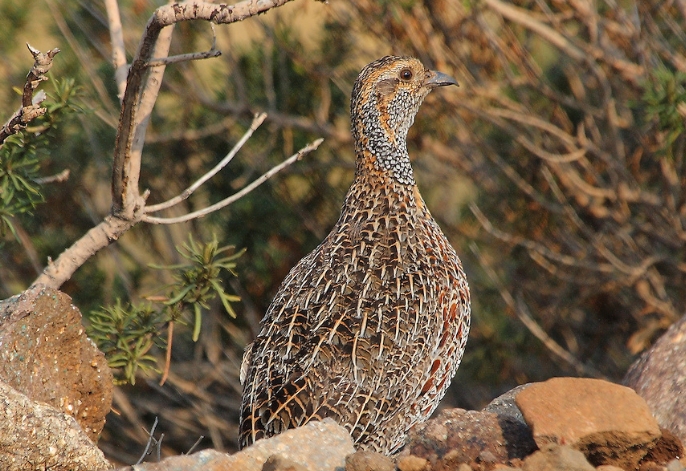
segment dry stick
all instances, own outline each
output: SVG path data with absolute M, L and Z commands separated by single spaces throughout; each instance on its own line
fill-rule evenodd
M 145 136 L 152 112 L 158 96 L 165 72 L 167 66 L 161 65 L 150 70 L 140 95 L 140 100 L 136 100 L 132 112 L 134 119 L 133 135 L 129 151 L 129 160 L 127 168 L 130 177 L 127 190 L 124 195 L 125 205 L 131 216 L 145 205 L 146 194 L 140 195 L 138 189 L 143 150 L 145 143 Z M 171 44 L 173 29 L 173 25 L 159 32 L 158 39 L 153 48 L 153 53 L 159 57 L 164 57 L 168 55 Z
M 209 49 L 208 51 L 191 53 L 177 55 L 164 58 L 154 59 L 150 60 L 146 65 L 149 67 L 158 67 L 176 63 L 218 57 L 222 55 L 220 50 Z
M 123 31 L 119 9 L 117 0 L 104 0 L 108 21 L 108 26 L 112 47 L 112 63 L 115 69 L 115 80 L 118 92 L 117 96 L 121 102 L 123 99 L 126 86 L 126 80 L 128 69 L 126 61 L 126 54 L 123 36 Z
M 216 31 L 213 23 L 210 24 L 213 35 L 212 44 L 209 51 L 182 54 L 169 57 L 164 57 L 157 59 L 152 59 L 146 63 L 146 67 L 155 67 L 164 66 L 175 63 L 218 57 L 222 54 L 221 51 L 216 48 Z
M 228 165 L 238 152 L 252 135 L 255 130 L 263 123 L 267 116 L 266 112 L 255 116 L 249 128 L 239 141 L 223 159 L 213 168 L 180 194 L 173 198 L 165 202 L 154 205 L 145 206 L 144 212 L 149 213 L 158 211 L 169 208 L 185 200 L 193 194 L 193 192 L 227 165 Z
M 68 180 L 70 176 L 70 169 L 67 168 L 56 174 L 49 176 L 37 178 L 34 181 L 39 184 L 56 183 L 61 183 Z
M 518 318 L 533 335 L 537 338 L 557 357 L 575 369 L 577 373 L 598 378 L 607 378 L 603 374 L 594 368 L 586 365 L 581 362 L 572 354 L 550 337 L 536 321 L 532 317 L 526 305 L 522 299 L 515 301 L 511 293 L 505 288 L 497 275 L 491 266 L 487 263 L 476 245 L 472 243 L 470 248 L 489 277 L 496 286 L 501 296 L 510 309 L 515 313 Z
M 158 443 L 158 441 L 154 439 L 154 433 L 156 428 L 158 424 L 158 417 L 155 418 L 154 422 L 148 434 L 148 440 L 145 448 L 142 455 L 139 459 L 135 464 L 137 465 L 142 463 L 143 459 L 150 453 L 150 449 L 153 444 L 153 442 Z
M 189 449 L 186 453 L 183 454 L 188 455 L 190 455 L 193 451 L 200 443 L 205 437 L 206 436 L 200 435 L 196 441 Z
M 34 59 L 34 63 L 27 76 L 22 95 L 22 106 L 12 116 L 8 121 L 0 130 L 0 146 L 11 135 L 26 127 L 27 124 L 38 117 L 44 115 L 47 110 L 39 105 L 45 99 L 46 95 L 40 92 L 34 97 L 33 92 L 42 81 L 48 80 L 45 74 L 49 71 L 52 66 L 54 56 L 61 51 L 55 48 L 46 53 L 42 53 L 28 44 L 27 46 Z
M 165 365 L 164 369 L 159 385 L 163 386 L 167 379 L 169 374 L 170 368 L 172 348 L 173 337 L 174 325 L 174 321 L 170 321 L 168 325 L 167 334 L 167 343 L 165 359 Z
M 304 147 L 283 162 L 266 172 L 250 184 L 246 186 L 232 196 L 228 197 L 221 201 L 203 209 L 182 216 L 171 218 L 167 218 L 151 217 L 146 214 L 141 217 L 142 221 L 155 224 L 173 224 L 187 221 L 199 218 L 225 207 L 249 193 L 266 181 L 272 176 L 301 158 L 305 155 L 317 149 L 323 141 L 322 137 Z

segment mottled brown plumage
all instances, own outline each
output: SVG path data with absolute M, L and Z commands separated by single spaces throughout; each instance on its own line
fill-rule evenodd
M 435 87 L 457 83 L 451 77 L 425 69 L 418 59 L 388 56 L 370 64 L 362 70 L 353 89 L 351 105 L 352 128 L 357 158 L 355 179 L 347 195 L 338 222 L 323 242 L 292 269 L 279 289 L 262 322 L 261 332 L 246 351 L 241 374 L 244 384 L 240 429 L 240 447 L 309 422 L 331 417 L 349 430 L 358 448 L 392 453 L 402 446 L 409 427 L 428 418 L 437 406 L 461 361 L 470 325 L 470 294 L 460 260 L 428 210 L 416 186 L 406 147 L 406 135 L 425 96 Z

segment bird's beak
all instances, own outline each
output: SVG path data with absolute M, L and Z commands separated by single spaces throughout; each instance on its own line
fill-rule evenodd
M 457 81 L 452 77 L 448 75 L 441 72 L 435 71 L 430 71 L 429 76 L 425 80 L 424 84 L 432 88 L 443 86 L 454 85 L 459 86 Z

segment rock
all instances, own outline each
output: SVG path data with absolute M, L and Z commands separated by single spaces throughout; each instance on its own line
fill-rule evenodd
M 519 421 L 509 415 L 499 416 L 493 412 L 473 411 L 466 411 L 462 409 L 443 410 L 437 417 L 414 427 L 410 432 L 407 445 L 399 456 L 414 455 L 425 459 L 434 464 L 432 469 L 456 469 L 460 463 L 478 463 L 484 468 L 492 468 L 495 463 L 506 463 L 513 459 L 525 457 L 535 450 L 536 446 L 528 427 L 523 421 Z
M 206 450 L 190 455 L 170 457 L 158 463 L 145 463 L 135 466 L 136 471 L 167 471 L 171 470 L 198 471 L 224 471 L 229 470 L 252 471 L 262 471 L 268 460 L 272 459 L 270 466 L 288 465 L 297 465 L 296 471 L 339 471 L 345 468 L 346 456 L 355 452 L 352 439 L 347 431 L 330 418 L 319 422 L 311 422 L 304 426 L 284 432 L 269 439 L 259 440 L 253 445 L 235 454 L 229 455 L 211 450 Z M 275 468 L 284 471 L 289 468 Z
M 346 464 L 345 471 L 395 471 L 395 464 L 391 458 L 382 454 L 370 451 L 358 451 L 346 457 Z
M 601 465 L 596 468 L 596 471 L 626 471 L 621 468 L 611 465 Z
M 651 348 L 647 351 L 631 366 L 622 383 L 635 390 L 647 403 L 660 426 L 673 432 L 682 442 L 686 443 L 686 381 L 686 315 L 672 325 L 657 341 Z
M 398 471 L 424 471 L 429 468 L 429 463 L 426 459 L 413 455 L 406 455 L 398 458 L 396 464 Z
M 655 445 L 651 448 L 641 462 L 652 462 L 659 465 L 665 465 L 675 459 L 684 456 L 684 449 L 682 444 L 678 437 L 677 437 L 667 429 L 661 429 L 662 435 Z
M 668 471 L 686 471 L 686 459 L 682 458 L 682 460 L 680 461 L 676 459 L 673 460 L 668 463 L 666 467 Z
M 549 444 L 544 446 L 541 450 L 534 453 L 524 460 L 523 471 L 595 471 L 595 468 L 586 459 L 583 453 L 568 446 L 562 446 L 554 444 Z
M 522 414 L 515 401 L 516 396 L 522 391 L 531 385 L 533 383 L 528 383 L 516 387 L 494 399 L 482 410 L 485 412 L 492 412 L 499 416 L 508 416 L 524 424 L 526 424 Z
M 271 455 L 267 460 L 262 467 L 262 471 L 305 471 L 306 469 L 304 466 L 280 455 Z
M 41 286 L 35 286 L 16 296 L 0 302 L 0 378 L 19 392 L 36 401 L 41 401 L 75 418 L 91 440 L 96 441 L 105 423 L 105 418 L 111 409 L 113 378 L 104 356 L 85 335 L 80 312 L 71 302 L 71 298 L 64 293 Z
M 570 445 L 584 453 L 593 465 L 610 464 L 630 470 L 634 469 L 661 435 L 660 429 L 645 402 L 632 389 L 601 380 L 581 378 L 554 378 L 545 382 L 533 384 L 518 394 L 515 401 L 533 432 L 534 439 L 540 448 L 550 443 Z
M 41 402 L 34 401 L 0 380 L 0 469 L 4 471 L 33 471 L 38 470 L 65 471 L 87 471 L 111 468 L 102 452 L 92 442 L 73 417 Z

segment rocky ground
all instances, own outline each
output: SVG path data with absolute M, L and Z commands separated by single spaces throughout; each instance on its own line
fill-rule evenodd
M 136 471 L 159 471 L 175 469 L 214 471 L 233 469 L 249 471 L 396 471 L 488 471 L 492 470 L 557 471 L 685 471 L 686 467 L 681 440 L 667 429 L 661 429 L 644 400 L 629 388 L 601 380 L 577 378 L 555 378 L 544 382 L 521 386 L 498 398 L 481 411 L 454 409 L 444 410 L 435 418 L 414 428 L 404 449 L 395 458 L 369 452 L 354 452 L 350 438 L 343 429 L 331 421 L 310 424 L 300 429 L 291 431 L 230 456 L 208 451 L 185 457 L 168 459 L 158 463 L 137 466 Z
M 347 431 L 330 420 L 310 424 L 256 444 L 234 455 L 208 450 L 126 468 L 121 470 L 152 471 L 210 471 L 229 470 L 252 471 L 496 471 L 686 471 L 683 443 L 686 439 L 686 316 L 678 322 L 631 369 L 625 381 L 631 388 L 600 380 L 579 378 L 554 378 L 544 382 L 523 385 L 498 398 L 481 411 L 449 409 L 411 431 L 405 448 L 395 457 L 355 451 Z M 104 469 L 108 464 L 91 439 L 100 431 L 111 400 L 111 377 L 102 357 L 85 336 L 80 325 L 80 314 L 65 294 L 39 287 L 0 303 L 0 447 L 0 469 L 13 470 L 49 469 L 59 471 Z

